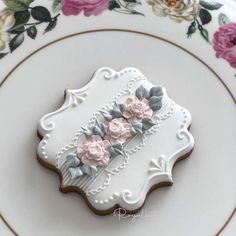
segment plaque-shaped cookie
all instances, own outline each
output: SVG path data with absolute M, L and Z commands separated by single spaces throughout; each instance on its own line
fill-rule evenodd
M 119 207 L 125 209 L 127 213 L 133 213 L 139 210 L 143 205 L 149 192 L 158 186 L 169 185 L 173 184 L 172 170 L 175 163 L 182 158 L 187 157 L 192 151 L 194 144 L 193 138 L 188 129 L 191 123 L 191 116 L 189 111 L 177 104 L 169 97 L 165 88 L 151 83 L 147 79 L 139 70 L 132 68 L 127 68 L 119 72 L 105 67 L 97 70 L 90 82 L 85 87 L 75 90 L 66 90 L 64 104 L 57 110 L 43 116 L 39 122 L 38 131 L 42 139 L 38 147 L 38 159 L 44 166 L 56 171 L 60 176 L 61 180 L 60 191 L 65 192 L 75 191 L 82 194 L 89 207 L 97 214 L 109 214 Z

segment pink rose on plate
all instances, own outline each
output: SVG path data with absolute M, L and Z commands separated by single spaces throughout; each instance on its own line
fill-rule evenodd
M 79 154 L 83 163 L 86 164 L 94 166 L 102 166 L 107 165 L 110 159 L 110 149 L 111 145 L 109 141 L 107 140 L 102 140 L 102 138 L 101 137 L 97 135 L 93 135 L 82 144 L 77 147 L 77 151 Z
M 220 29 L 216 32 L 215 32 L 213 40 L 213 46 L 216 52 L 216 57 L 218 58 L 222 58 L 228 61 L 231 66 L 235 68 L 236 68 L 236 23 L 232 22 L 229 23 L 219 28 Z
M 123 144 L 130 136 L 131 138 L 131 124 L 127 122 L 124 118 L 115 118 L 108 122 L 105 129 L 106 130 L 106 134 L 105 139 L 109 140 L 111 144 L 119 143 Z
M 149 107 L 149 103 L 147 99 L 144 98 L 141 100 L 134 96 L 129 96 L 126 100 L 124 104 L 124 109 L 123 116 L 130 122 L 140 120 L 145 117 L 146 117 L 150 118 L 153 114 L 153 110 Z
M 87 16 L 95 15 L 96 16 L 100 14 L 103 11 L 107 9 L 108 9 L 109 1 L 110 0 L 62 0 L 63 8 L 62 6 L 62 11 L 64 15 L 77 15 L 82 11 L 84 11 L 84 15 Z

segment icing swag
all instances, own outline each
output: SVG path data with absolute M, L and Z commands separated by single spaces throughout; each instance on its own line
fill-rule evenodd
M 69 153 L 66 158 L 66 164 L 69 169 L 72 178 L 79 177 L 85 175 L 90 175 L 94 179 L 98 166 L 107 166 L 110 160 L 111 159 L 117 156 L 125 154 L 124 145 L 136 135 L 142 135 L 155 124 L 152 117 L 155 112 L 161 109 L 162 103 L 163 92 L 161 87 L 157 87 L 155 86 L 148 90 L 141 85 L 141 86 L 137 88 L 134 95 L 128 96 L 123 104 L 121 104 L 114 102 L 113 106 L 109 109 L 100 110 L 101 115 L 101 119 L 96 119 L 94 126 L 88 127 L 82 127 L 83 135 L 84 133 L 86 139 L 83 143 L 79 144 L 73 153 Z

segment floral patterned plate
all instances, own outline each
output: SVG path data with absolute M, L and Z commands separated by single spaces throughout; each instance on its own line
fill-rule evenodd
M 158 232 L 162 235 L 199 235 L 230 235 L 231 231 L 223 230 L 235 207 L 235 163 L 235 137 L 236 55 L 236 1 L 154 0 L 139 2 L 135 0 L 64 0 L 60 1 L 42 0 L 4 0 L 0 17 L 0 95 L 0 128 L 3 134 L 0 138 L 1 147 L 0 152 L 2 163 L 0 169 L 1 176 L 0 181 L 0 215 L 11 230 L 8 235 L 73 235 L 84 234 L 121 235 L 142 235 L 148 230 L 153 233 Z M 35 156 L 35 151 L 39 141 L 35 133 L 38 120 L 44 114 L 60 105 L 64 88 L 78 88 L 87 83 L 93 72 L 101 66 L 108 66 L 117 70 L 130 66 L 138 67 L 153 83 L 164 85 L 175 99 L 189 109 L 193 115 L 192 133 L 196 139 L 196 147 L 190 159 L 176 167 L 174 174 L 176 181 L 174 187 L 159 189 L 151 194 L 143 212 L 136 216 L 130 216 L 124 220 L 121 216 L 98 217 L 89 211 L 80 197 L 75 194 L 62 195 L 55 187 L 59 184 L 56 176 L 38 165 Z

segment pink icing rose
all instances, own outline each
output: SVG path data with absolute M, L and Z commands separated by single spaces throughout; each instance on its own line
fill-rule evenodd
M 139 100 L 137 97 L 133 96 L 129 96 L 125 102 L 123 116 L 130 122 L 136 121 L 141 119 L 145 117 L 150 117 L 153 115 L 153 111 L 149 106 L 148 100 L 144 98 L 145 99 Z
M 231 22 L 227 24 L 219 28 L 220 29 L 216 32 L 215 32 L 213 40 L 213 46 L 216 52 L 216 57 L 218 58 L 222 58 L 228 61 L 231 66 L 235 68 L 236 68 L 236 23 Z
M 108 9 L 109 1 L 110 0 L 62 0 L 63 8 L 62 6 L 62 11 L 64 15 L 78 15 L 83 9 L 85 17 L 86 16 L 90 16 L 93 15 L 97 16 L 98 15 L 103 11 L 107 9 Z
M 103 166 L 108 164 L 110 157 L 110 147 L 111 145 L 109 141 L 107 140 L 102 140 L 102 138 L 101 137 L 97 135 L 93 135 L 88 139 L 81 145 L 78 146 L 77 149 L 78 152 L 81 157 L 82 162 L 85 164 L 96 166 Z
M 124 143 L 130 136 L 131 138 L 131 124 L 127 122 L 124 118 L 115 118 L 108 122 L 106 126 L 106 134 L 105 139 L 109 140 L 111 144 L 120 143 Z

